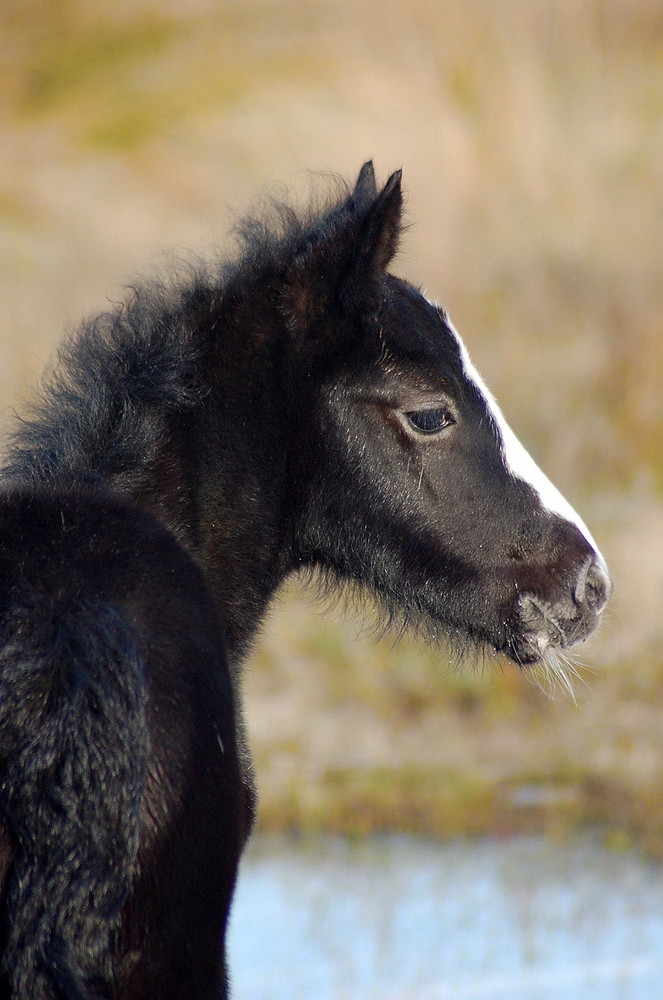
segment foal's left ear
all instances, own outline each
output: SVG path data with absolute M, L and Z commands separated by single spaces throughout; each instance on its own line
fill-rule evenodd
M 376 193 L 372 163 L 363 166 L 354 190 L 340 208 L 334 210 L 295 259 L 288 271 L 285 284 L 285 304 L 295 327 L 302 331 L 318 326 L 339 305 L 345 311 L 359 310 L 366 307 L 389 263 L 397 250 L 401 228 L 402 202 L 401 171 L 394 172 L 380 192 Z
M 403 199 L 401 183 L 403 171 L 399 170 L 392 174 L 383 189 L 361 217 L 356 241 L 358 277 L 363 269 L 366 276 L 377 277 L 383 273 L 394 256 L 397 250 L 401 232 Z

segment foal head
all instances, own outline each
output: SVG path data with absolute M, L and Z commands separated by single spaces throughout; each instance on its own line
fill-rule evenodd
M 436 635 L 440 631 L 504 653 L 521 666 L 543 660 L 556 663 L 555 651 L 568 648 L 594 631 L 611 590 L 607 568 L 587 528 L 519 443 L 473 365 L 446 312 L 410 284 L 386 272 L 398 245 L 402 199 L 398 172 L 378 193 L 370 163 L 363 168 L 354 191 L 301 245 L 286 277 L 284 300 L 299 377 L 293 381 L 292 423 L 295 446 L 291 460 L 293 495 L 299 496 L 294 549 L 298 564 L 322 567 L 344 580 L 358 582 L 376 593 L 392 612 Z

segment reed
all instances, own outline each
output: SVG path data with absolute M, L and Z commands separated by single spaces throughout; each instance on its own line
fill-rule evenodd
M 352 618 L 327 618 L 289 591 L 256 652 L 249 682 L 250 720 L 270 825 L 318 788 L 357 789 L 348 775 L 364 773 L 375 802 L 382 768 L 432 767 L 481 792 L 486 827 L 509 813 L 502 790 L 527 782 L 576 789 L 581 817 L 603 819 L 655 852 L 663 845 L 663 738 L 658 720 L 663 693 L 660 595 L 663 589 L 663 470 L 661 220 L 663 216 L 663 17 L 659 0 L 548 0 L 387 1 L 274 0 L 117 3 L 103 9 L 84 0 L 9 0 L 1 13 L 0 292 L 4 310 L 0 346 L 0 407 L 18 407 L 66 326 L 103 305 L 138 270 L 154 270 L 163 247 L 194 249 L 225 240 L 229 204 L 240 209 L 264 186 L 280 180 L 306 188 L 305 170 L 335 170 L 350 177 L 369 154 L 383 173 L 403 165 L 412 225 L 398 271 L 422 277 L 429 292 L 444 301 L 521 438 L 590 524 L 611 564 L 617 587 L 609 618 L 583 658 L 593 671 L 576 689 L 577 708 L 569 698 L 550 701 L 505 664 L 488 662 L 461 673 L 444 651 L 423 651 L 411 642 L 366 641 Z M 317 706 L 316 712 L 301 711 L 303 698 Z M 522 763 L 539 760 L 535 776 Z M 425 787 L 407 779 L 398 787 Z

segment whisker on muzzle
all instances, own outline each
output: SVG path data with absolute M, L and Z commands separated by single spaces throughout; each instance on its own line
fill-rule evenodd
M 565 696 L 569 696 L 577 705 L 574 683 L 579 683 L 586 686 L 586 681 L 581 672 L 591 672 L 590 668 L 567 651 L 549 646 L 543 655 L 541 660 L 529 667 L 528 671 L 539 688 L 549 697 L 554 699 L 559 691 Z

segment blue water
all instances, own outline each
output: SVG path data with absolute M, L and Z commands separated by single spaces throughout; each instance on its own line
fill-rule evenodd
M 444 844 L 391 836 L 353 844 L 335 838 L 300 844 L 274 839 L 255 842 L 243 864 L 230 930 L 230 956 L 234 1000 L 660 1000 L 663 996 L 663 869 L 633 856 L 608 852 L 592 839 L 556 844 L 536 838 Z

